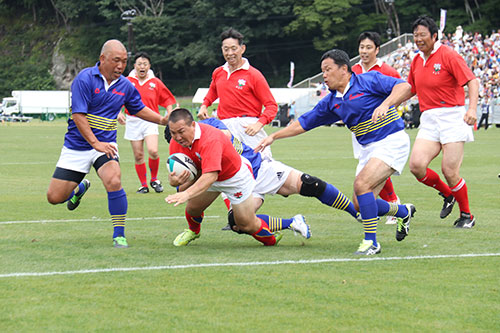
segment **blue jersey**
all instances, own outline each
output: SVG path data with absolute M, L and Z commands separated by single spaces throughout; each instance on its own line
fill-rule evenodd
M 237 138 L 236 139 L 232 134 L 231 139 L 233 146 L 238 153 L 239 154 L 247 159 L 251 164 L 253 172 L 254 178 L 257 179 L 258 172 L 261 166 L 262 158 L 260 153 L 255 153 L 252 148 L 243 143 Z M 214 118 L 210 118 L 203 120 L 199 121 L 199 123 L 203 123 L 212 126 L 221 130 L 228 130 L 224 123 L 218 119 Z
M 131 114 L 135 114 L 145 107 L 138 92 L 128 79 L 122 76 L 106 91 L 104 84 L 104 80 L 100 73 L 98 68 L 99 62 L 94 67 L 90 67 L 81 71 L 74 80 L 71 86 L 72 98 L 72 114 L 79 113 L 85 114 L 91 129 L 98 140 L 102 142 L 116 142 L 117 126 L 117 117 L 123 105 L 124 105 Z M 72 117 L 70 117 L 64 143 L 67 148 L 78 150 L 89 150 L 93 148 L 83 137 L 79 131 Z
M 355 135 L 358 142 L 362 145 L 364 145 L 381 140 L 391 134 L 404 129 L 404 123 L 393 105 L 391 106 L 385 118 L 374 123 L 372 123 L 371 119 L 373 112 L 390 94 L 394 86 L 405 81 L 387 76 L 375 71 L 371 71 L 360 75 L 352 74 L 347 92 L 343 96 L 335 90 L 326 96 L 310 111 L 304 114 L 298 119 L 303 129 L 307 131 L 322 125 L 329 125 L 341 120 Z

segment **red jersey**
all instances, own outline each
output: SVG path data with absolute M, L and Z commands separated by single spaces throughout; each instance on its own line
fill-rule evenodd
M 162 81 L 155 77 L 151 77 L 141 84 L 140 83 L 136 76 L 127 76 L 129 80 L 139 92 L 141 99 L 144 104 L 155 112 L 159 113 L 159 106 L 167 107 L 168 105 L 172 105 L 176 103 L 176 99 L 175 98 L 168 88 L 164 85 Z M 127 110 L 125 110 L 127 114 L 129 114 Z
M 183 153 L 189 156 L 194 162 L 198 170 L 202 170 L 202 173 L 214 172 L 218 172 L 218 176 L 217 181 L 221 181 L 226 180 L 232 177 L 240 170 L 242 161 L 240 156 L 236 151 L 233 146 L 230 139 L 221 131 L 209 125 L 196 123 L 195 136 L 192 144 L 190 148 L 184 147 L 179 144 L 174 140 L 170 141 L 169 154 L 179 153 Z
M 397 70 L 392 67 L 381 60 L 379 58 L 376 63 L 371 67 L 367 70 L 370 71 L 377 71 L 387 76 L 389 76 L 397 78 L 401 78 L 400 74 L 397 71 Z M 361 64 L 361 62 L 358 63 L 352 66 L 352 71 L 356 74 L 361 74 L 366 73 L 366 72 Z
M 215 69 L 212 75 L 212 81 L 210 85 L 209 90 L 203 101 L 203 105 L 210 106 L 219 97 L 219 105 L 217 111 L 217 115 L 219 119 L 223 119 L 247 116 L 259 118 L 259 122 L 265 125 L 270 123 L 275 117 L 278 111 L 277 104 L 270 90 L 268 83 L 260 71 L 250 65 L 246 59 L 243 66 L 230 74 L 227 64 Z M 264 111 L 261 110 L 264 105 Z
M 408 82 L 412 87 L 412 93 L 417 94 L 422 112 L 429 109 L 445 107 L 463 106 L 465 103 L 465 94 L 463 86 L 471 80 L 476 79 L 474 75 L 467 65 L 464 59 L 455 51 L 447 46 L 436 43 L 434 50 L 426 61 L 421 51 L 415 56 L 412 62 L 408 78 Z

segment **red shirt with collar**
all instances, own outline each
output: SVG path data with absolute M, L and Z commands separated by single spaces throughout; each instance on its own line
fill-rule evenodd
M 465 94 L 463 86 L 475 77 L 463 58 L 455 51 L 447 46 L 436 43 L 435 49 L 425 62 L 421 52 L 415 56 L 412 62 L 408 78 L 408 82 L 412 87 L 412 93 L 417 94 L 421 111 L 437 108 L 447 107 L 462 106 L 465 104 Z
M 212 81 L 210 85 L 209 90 L 203 101 L 203 105 L 210 106 L 219 97 L 219 104 L 217 110 L 217 115 L 219 119 L 223 119 L 246 116 L 259 118 L 259 122 L 265 125 L 270 123 L 275 117 L 278 111 L 277 104 L 271 92 L 268 84 L 261 72 L 249 64 L 245 58 L 245 64 L 240 68 L 230 74 L 227 65 L 222 66 L 215 69 L 212 75 Z M 261 110 L 264 105 L 264 111 Z
M 137 77 L 133 76 L 127 76 L 128 79 L 134 86 L 139 92 L 141 99 L 144 104 L 155 112 L 159 113 L 159 106 L 167 107 L 168 105 L 172 105 L 176 103 L 176 99 L 170 91 L 164 84 L 162 81 L 155 77 L 149 78 L 141 85 Z M 127 110 L 125 110 L 127 114 L 129 114 Z
M 392 67 L 384 62 L 380 60 L 379 60 L 367 71 L 377 71 L 385 75 L 397 78 L 401 78 L 400 74 L 397 71 L 397 70 Z M 366 72 L 362 66 L 360 62 L 352 66 L 352 71 L 356 74 L 362 74 Z
M 181 146 L 175 140 L 171 140 L 169 148 L 170 155 L 176 153 L 183 153 L 189 156 L 194 162 L 198 170 L 202 170 L 202 173 L 214 172 L 218 172 L 218 176 L 217 181 L 221 181 L 226 180 L 232 177 L 240 170 L 242 161 L 240 156 L 236 151 L 233 146 L 230 139 L 220 130 L 208 125 L 196 123 L 195 136 L 192 144 L 189 148 Z

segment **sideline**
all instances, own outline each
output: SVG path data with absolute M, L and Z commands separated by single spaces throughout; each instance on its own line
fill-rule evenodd
M 17 224 L 22 224 L 43 223 L 58 223 L 79 222 L 83 222 L 90 221 L 94 222 L 105 221 L 110 221 L 110 217 L 106 218 L 98 218 L 76 219 L 49 220 L 30 220 L 8 221 L 0 221 L 0 225 Z M 126 220 L 129 221 L 158 220 L 164 220 L 183 219 L 186 217 L 182 216 L 166 216 L 164 217 L 141 217 L 133 218 L 127 217 Z M 220 216 L 205 216 L 205 218 L 220 218 Z
M 468 254 L 446 255 L 413 256 L 405 257 L 376 257 L 353 259 L 355 258 L 329 258 L 323 259 L 301 260 L 269 261 L 254 262 L 206 263 L 194 264 L 139 267 L 107 268 L 101 269 L 92 269 L 68 271 L 38 272 L 23 272 L 0 274 L 0 278 L 19 277 L 34 277 L 45 276 L 68 275 L 119 272 L 148 271 L 157 270 L 169 270 L 186 269 L 201 268 L 224 267 L 253 266 L 276 265 L 303 264 L 334 263 L 341 262 L 360 262 L 383 261 L 408 260 L 433 259 L 460 258 L 489 257 L 500 256 L 500 253 L 485 253 L 481 254 Z

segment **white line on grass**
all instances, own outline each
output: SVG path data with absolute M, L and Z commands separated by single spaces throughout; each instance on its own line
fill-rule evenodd
M 51 220 L 34 220 L 4 221 L 0 221 L 0 225 L 13 224 L 19 224 L 42 223 L 60 223 L 75 222 L 98 221 L 109 221 L 111 218 L 88 218 L 86 219 L 73 219 Z M 185 219 L 185 216 L 170 216 L 168 217 L 148 217 L 128 218 L 125 220 L 130 221 L 155 220 L 162 220 L 167 219 L 165 220 L 178 219 Z M 205 216 L 205 218 L 220 218 L 220 216 Z
M 68 271 L 40 272 L 23 272 L 14 273 L 0 274 L 0 278 L 17 277 L 30 277 L 47 276 L 64 275 L 87 274 L 97 273 L 120 272 L 142 271 L 159 270 L 174 270 L 179 269 L 202 268 L 220 267 L 249 266 L 277 265 L 296 264 L 311 264 L 324 263 L 347 262 L 385 261 L 402 260 L 436 259 L 451 258 L 489 257 L 496 256 L 500 256 L 500 253 L 484 253 L 482 254 L 468 254 L 446 255 L 413 256 L 403 257 L 374 257 L 354 259 L 355 258 L 329 258 L 323 259 L 301 260 L 270 261 L 258 262 L 244 262 L 222 263 L 203 263 L 197 264 L 175 265 L 140 267 L 106 268 L 102 269 L 92 269 Z

